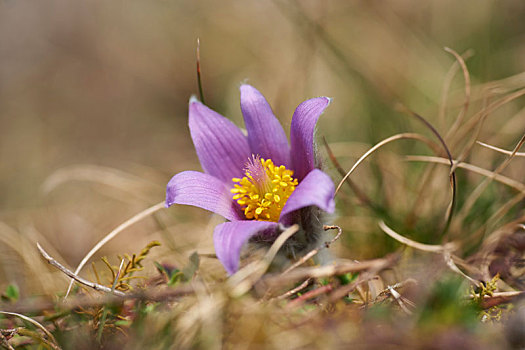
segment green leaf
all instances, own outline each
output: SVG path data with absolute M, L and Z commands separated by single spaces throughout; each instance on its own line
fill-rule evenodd
M 346 285 L 352 282 L 358 277 L 359 273 L 347 273 L 343 275 L 338 275 L 336 276 L 339 280 L 342 285 Z
M 193 277 L 199 266 L 200 260 L 199 261 L 199 256 L 197 252 L 193 252 L 190 257 L 189 259 L 189 263 L 183 268 L 182 272 L 186 281 L 189 281 Z
M 19 298 L 19 291 L 18 287 L 14 284 L 11 284 L 7 286 L 5 291 L 2 296 L 2 300 L 9 302 L 14 302 L 18 300 Z
M 178 283 L 184 276 L 184 274 L 180 271 L 177 269 L 175 270 L 174 270 L 167 284 L 170 286 L 172 286 Z

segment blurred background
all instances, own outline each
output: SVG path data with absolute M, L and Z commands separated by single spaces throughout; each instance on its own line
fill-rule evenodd
M 40 241 L 61 261 L 73 267 L 99 239 L 128 218 L 163 199 L 165 185 L 173 174 L 186 169 L 201 170 L 187 128 L 187 104 L 190 96 L 197 93 L 195 42 L 200 38 L 201 69 L 205 103 L 242 126 L 238 87 L 243 81 L 252 84 L 264 94 L 287 131 L 295 107 L 305 99 L 321 95 L 332 97 L 334 101 L 320 120 L 318 136 L 325 136 L 346 171 L 363 152 L 382 139 L 399 132 L 417 132 L 434 137 L 421 123 L 395 109 L 399 102 L 425 117 L 444 135 L 463 106 L 465 83 L 460 69 L 451 81 L 447 102 L 443 105 L 445 78 L 456 60 L 444 47 L 465 54 L 472 84 L 471 115 L 484 103 L 480 90 L 490 82 L 515 77 L 501 85 L 510 89 L 525 86 L 519 73 L 525 72 L 525 2 L 482 0 L 461 2 L 450 0 L 416 1 L 211 1 L 162 0 L 144 1 L 26 1 L 0 0 L 0 289 L 15 281 L 22 290 L 54 290 L 57 286 L 41 277 L 38 283 L 30 277 L 43 272 L 33 242 Z M 166 250 L 163 258 L 181 262 L 194 250 L 212 254 L 211 232 L 217 220 L 199 209 L 176 207 L 135 225 L 104 248 L 103 254 L 140 250 L 149 240 L 158 239 L 173 251 Z M 426 147 L 409 140 L 388 148 L 379 169 L 366 164 L 355 175 L 354 180 L 372 200 L 389 208 L 390 216 L 405 216 L 418 188 L 411 185 L 412 179 L 421 174 L 421 164 L 406 169 L 401 157 L 406 154 L 433 154 Z M 351 259 L 377 257 L 393 249 L 377 228 L 374 212 L 365 212 L 350 190 L 340 194 L 338 223 L 347 231 L 341 254 Z M 524 101 L 517 99 L 494 112 L 487 121 L 479 139 L 507 149 L 513 148 L 525 129 Z M 442 220 L 450 197 L 446 168 L 438 168 L 436 189 L 439 195 L 433 196 L 424 225 Z M 469 160 L 490 167 L 502 157 L 475 146 L 477 156 Z M 523 179 L 522 166 L 510 167 L 508 175 Z M 336 183 L 341 179 L 327 161 Z M 189 229 L 202 235 L 187 235 Z

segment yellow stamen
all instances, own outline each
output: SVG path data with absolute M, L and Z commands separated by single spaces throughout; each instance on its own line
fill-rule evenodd
M 247 219 L 251 219 L 277 222 L 281 212 L 289 197 L 293 192 L 298 184 L 298 180 L 293 178 L 293 171 L 288 169 L 284 166 L 275 166 L 270 159 L 261 159 L 257 157 L 253 157 L 247 164 L 245 172 L 246 176 L 241 179 L 237 178 L 233 178 L 234 186 L 231 190 L 233 197 L 241 207 Z

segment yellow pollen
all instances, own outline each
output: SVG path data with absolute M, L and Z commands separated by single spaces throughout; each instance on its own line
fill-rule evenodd
M 289 197 L 293 192 L 298 184 L 298 180 L 293 178 L 293 171 L 288 169 L 284 166 L 275 166 L 271 160 L 254 157 L 247 165 L 245 172 L 246 176 L 241 179 L 237 178 L 233 178 L 234 186 L 231 190 L 233 197 L 241 207 L 247 219 L 251 219 L 277 222 L 281 212 Z

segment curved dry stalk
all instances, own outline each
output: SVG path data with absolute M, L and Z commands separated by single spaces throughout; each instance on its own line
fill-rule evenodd
M 357 185 L 349 178 L 347 178 L 346 182 L 355 194 L 361 203 L 374 208 L 374 205 L 371 200 L 367 197 L 365 193 L 361 191 Z M 322 140 L 329 157 L 332 163 L 335 167 L 339 174 L 344 177 L 346 173 L 335 156 L 325 137 L 323 136 Z
M 465 139 L 466 135 L 480 120 L 485 114 L 488 115 L 496 110 L 505 104 L 510 102 L 515 99 L 525 95 L 525 89 L 521 89 L 494 102 L 482 110 L 476 113 L 463 124 L 458 131 L 456 135 L 456 140 L 461 140 Z
M 450 89 L 451 84 L 453 79 L 460 67 L 459 61 L 457 59 L 449 69 L 449 70 L 445 76 L 444 82 L 442 87 L 441 100 L 438 113 L 438 119 L 441 125 L 444 125 L 445 113 L 448 97 L 448 92 Z M 471 48 L 461 55 L 462 59 L 465 60 L 473 56 L 474 52 Z
M 72 279 L 86 286 L 95 290 L 114 294 L 118 296 L 125 296 L 125 293 L 107 287 L 87 280 L 80 277 L 68 269 L 53 258 L 43 249 L 39 243 L 37 243 L 37 247 L 42 256 L 51 265 L 55 267 L 61 271 L 66 275 Z
M 496 176 L 504 170 L 513 158 L 515 154 L 518 150 L 525 142 L 525 135 L 523 135 L 518 143 L 515 147 L 511 155 L 507 158 L 493 171 L 492 171 L 490 176 L 485 178 L 472 192 L 467 199 L 465 203 L 457 217 L 458 221 L 462 221 L 464 218 L 470 211 L 476 202 L 494 178 Z
M 482 90 L 489 90 L 496 94 L 504 94 L 517 89 L 521 88 L 525 86 L 525 72 L 522 72 L 515 75 L 505 78 L 499 80 L 493 81 L 483 84 L 479 88 Z
M 152 214 L 164 208 L 165 208 L 165 202 L 163 201 L 150 207 L 135 215 L 117 227 L 109 233 L 103 238 L 90 250 L 77 267 L 74 273 L 77 276 L 81 270 L 93 255 L 108 242 L 114 238 L 120 233 L 127 228 L 147 217 Z M 64 299 L 68 297 L 74 282 L 73 278 L 69 285 L 66 293 Z
M 47 194 L 66 182 L 73 181 L 83 181 L 94 182 L 113 187 L 123 191 L 132 193 L 136 192 L 137 188 L 141 188 L 145 185 L 152 187 L 161 187 L 153 182 L 147 181 L 139 177 L 114 168 L 92 165 L 75 165 L 59 169 L 46 178 L 46 179 L 41 187 L 43 192 Z
M 470 101 L 471 89 L 471 85 L 469 73 L 464 60 L 462 56 L 452 49 L 445 47 L 444 50 L 449 53 L 450 53 L 454 56 L 461 67 L 463 73 L 465 84 L 465 100 L 462 108 L 453 124 L 449 129 L 446 135 L 445 134 L 445 139 L 448 139 L 457 129 L 462 123 L 465 115 L 467 113 Z
M 230 277 L 227 284 L 231 287 L 231 294 L 234 296 L 240 296 L 247 292 L 253 285 L 264 273 L 268 268 L 275 257 L 275 256 L 284 243 L 294 234 L 299 230 L 299 226 L 296 223 L 285 230 L 279 235 L 263 258 L 248 265 L 243 268 Z
M 423 251 L 435 253 L 441 253 L 447 250 L 453 250 L 456 248 L 454 244 L 450 243 L 446 245 L 432 245 L 420 243 L 407 238 L 397 233 L 385 224 L 382 219 L 378 224 L 382 231 L 394 239 L 403 244 L 416 249 Z
M 336 196 L 342 185 L 362 162 L 373 153 L 385 145 L 391 142 L 401 139 L 415 139 L 423 142 L 428 145 L 433 149 L 435 149 L 435 144 L 427 138 L 419 134 L 415 133 L 403 133 L 394 135 L 383 140 L 378 143 L 371 148 L 357 160 L 349 171 L 345 175 L 339 183 L 335 191 Z
M 452 191 L 451 200 L 447 210 L 445 225 L 442 231 L 443 234 L 447 232 L 451 222 L 455 207 L 456 201 L 456 178 L 453 159 L 451 152 L 445 141 L 438 131 L 434 127 L 433 125 L 420 115 L 401 104 L 396 107 L 401 111 L 406 113 L 417 119 L 421 122 L 434 134 L 441 144 L 446 153 L 450 163 L 450 168 L 451 166 L 449 177 Z
M 34 262 L 39 259 L 38 254 L 33 248 L 34 242 L 30 241 L 25 235 L 0 221 L 0 242 L 3 246 L 11 248 L 17 255 L 19 255 L 22 261 L 39 281 L 44 290 L 51 292 L 54 290 L 53 285 L 44 272 L 43 266 Z M 16 239 L 13 237 L 19 237 Z
M 525 152 L 518 152 L 510 151 L 490 145 L 480 141 L 475 141 L 482 146 L 487 148 L 501 153 L 506 155 L 520 157 L 525 157 Z
M 486 227 L 490 227 L 493 223 L 497 223 L 499 219 L 505 215 L 510 209 L 522 201 L 525 197 L 525 193 L 521 192 L 520 193 L 514 196 L 511 200 L 506 202 L 505 204 L 498 208 L 498 210 L 487 219 L 485 225 L 482 226 Z
M 454 261 L 455 256 L 450 253 L 456 249 L 457 249 L 457 244 L 451 242 L 444 245 L 432 245 L 420 243 L 407 238 L 399 234 L 393 230 L 389 227 L 381 220 L 378 224 L 381 229 L 388 235 L 399 242 L 406 245 L 419 250 L 433 253 L 442 254 L 444 260 L 448 267 L 453 271 L 461 275 L 476 286 L 479 282 L 464 273 L 458 268 Z
M 475 129 L 476 129 L 472 134 L 470 138 L 465 145 L 460 154 L 457 158 L 457 161 L 462 161 L 466 159 L 470 153 L 476 142 L 476 141 L 481 133 L 482 128 L 487 117 L 488 117 L 488 113 L 483 113 L 480 117 Z M 484 98 L 483 102 L 484 108 L 481 110 L 485 110 L 485 106 L 487 102 L 487 98 Z M 455 166 L 453 168 L 455 171 Z
M 24 315 L 18 313 L 12 312 L 0 311 L 0 314 L 15 316 L 29 322 L 34 325 L 38 328 L 41 329 L 52 342 L 50 344 L 53 348 L 57 350 L 61 349 L 53 335 L 41 324 L 33 319 Z
M 502 175 L 496 174 L 493 178 L 494 180 L 506 185 L 519 191 L 525 193 L 525 185 L 517 181 Z M 444 158 L 439 157 L 427 156 L 406 156 L 406 159 L 409 161 L 430 162 L 440 164 L 448 165 L 448 160 Z M 481 175 L 483 176 L 490 177 L 493 175 L 493 172 L 473 165 L 468 163 L 461 162 L 457 164 L 457 168 L 462 168 Z

